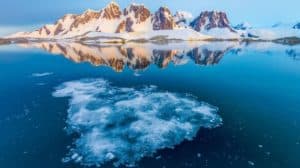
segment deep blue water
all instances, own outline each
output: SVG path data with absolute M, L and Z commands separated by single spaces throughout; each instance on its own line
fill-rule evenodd
M 11 168 L 28 167 L 33 168 L 74 167 L 97 166 L 97 161 L 103 161 L 77 146 L 76 141 L 103 123 L 97 123 L 91 127 L 86 123 L 78 126 L 70 119 L 70 115 L 78 112 L 82 105 L 83 100 L 72 92 L 74 99 L 78 98 L 81 102 L 72 105 L 70 95 L 56 96 L 52 94 L 61 89 L 71 89 L 62 85 L 71 81 L 81 84 L 87 81 L 103 80 L 110 84 L 104 89 L 117 91 L 112 94 L 100 93 L 92 93 L 94 89 L 86 90 L 85 96 L 94 96 L 96 102 L 91 102 L 89 97 L 83 99 L 88 102 L 89 111 L 103 106 L 112 107 L 113 103 L 103 105 L 99 100 L 103 101 L 110 100 L 114 101 L 123 95 L 122 100 L 126 100 L 126 93 L 131 100 L 130 94 L 141 93 L 142 97 L 156 95 L 142 107 L 142 111 L 157 105 L 165 108 L 159 108 L 155 117 L 143 120 L 135 116 L 132 120 L 140 121 L 147 136 L 155 136 L 148 142 L 136 140 L 128 144 L 122 144 L 124 149 L 130 149 L 140 145 L 136 152 L 145 152 L 151 148 L 153 154 L 140 156 L 135 163 L 135 167 L 179 167 L 212 168 L 226 167 L 231 168 L 252 167 L 293 168 L 300 167 L 300 47 L 261 43 L 240 46 L 224 47 L 225 43 L 217 44 L 211 44 L 206 47 L 201 47 L 197 50 L 193 49 L 178 47 L 180 52 L 174 55 L 168 47 L 156 49 L 152 46 L 141 45 L 137 48 L 127 48 L 125 56 L 130 59 L 147 57 L 152 59 L 141 59 L 134 63 L 117 59 L 121 56 L 113 57 L 104 61 L 97 58 L 115 56 L 116 48 L 122 54 L 124 50 L 117 47 L 96 48 L 104 52 L 98 55 L 94 53 L 95 48 L 58 47 L 65 54 L 57 53 L 50 44 L 45 51 L 33 47 L 25 48 L 17 46 L 0 46 L 0 156 L 0 168 Z M 172 118 L 175 108 L 185 106 L 181 101 L 177 104 L 165 97 L 169 93 L 173 93 L 179 100 L 188 99 L 195 103 L 206 102 L 208 106 L 217 111 L 216 114 L 223 122 L 211 122 L 192 113 L 191 104 L 186 106 L 186 114 L 182 115 L 178 114 L 178 122 L 172 122 L 172 127 L 161 125 L 169 133 L 159 138 L 153 129 L 158 115 L 162 111 L 166 118 Z M 111 140 L 111 144 L 118 143 L 119 137 L 108 137 L 111 131 L 117 134 L 129 134 L 127 124 L 133 122 L 129 119 L 127 123 L 116 125 L 112 122 L 112 129 L 103 129 L 101 133 L 105 133 L 105 138 Z M 190 136 L 189 132 L 178 128 L 176 124 L 185 123 L 192 124 L 196 136 Z M 124 117 L 124 111 L 129 114 L 139 114 L 134 105 L 128 105 L 135 107 L 115 109 Z M 70 51 L 76 51 L 80 59 L 74 60 L 70 59 Z M 82 157 L 78 160 L 70 158 L 74 149 Z M 103 163 L 101 167 L 113 167 L 114 160 Z M 124 151 L 122 157 L 134 160 L 133 155 Z M 129 92 L 119 93 L 121 88 L 130 88 L 135 90 Z M 165 146 L 153 147 L 153 143 L 162 141 Z M 92 148 L 95 146 L 88 146 L 89 141 L 82 140 L 82 144 Z M 154 90 L 150 89 L 149 93 L 143 90 L 155 86 Z M 96 121 L 99 116 L 95 115 L 91 119 Z M 89 49 L 93 50 L 89 54 L 83 53 Z M 185 60 L 189 60 L 178 63 L 174 60 Z M 166 100 L 165 106 L 160 104 Z M 71 87 L 78 88 L 77 84 Z M 100 89 L 104 86 L 95 86 Z M 103 139 L 97 137 L 96 141 Z M 124 163 L 119 166 L 124 167 Z

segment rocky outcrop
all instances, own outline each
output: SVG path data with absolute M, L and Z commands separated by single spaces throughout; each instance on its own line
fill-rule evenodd
M 292 27 L 294 28 L 292 29 L 300 29 L 300 23 L 298 23 Z
M 152 19 L 153 25 L 153 30 L 169 30 L 174 29 L 175 25 L 176 25 L 174 21 L 173 17 L 170 11 L 167 7 L 160 7 L 158 11 L 156 12 L 155 13 Z
M 239 24 L 238 24 L 232 28 L 236 29 L 234 30 L 247 30 L 252 28 L 252 27 L 248 22 L 244 22 Z
M 151 14 L 149 10 L 143 5 L 142 5 L 133 4 L 128 7 L 129 8 L 124 9 L 124 13 L 123 11 L 125 17 L 130 17 L 130 15 L 132 15 L 134 20 L 137 21 L 134 23 L 138 24 L 144 22 L 149 18 L 150 18 Z
M 123 14 L 125 18 L 125 31 L 128 32 L 141 31 L 145 31 L 149 25 L 148 26 L 147 20 L 150 24 L 151 15 L 150 11 L 143 5 L 133 4 L 126 8 L 125 7 Z
M 226 13 L 222 12 L 214 11 L 205 11 L 200 14 L 200 16 L 199 16 L 191 22 L 190 26 L 195 30 L 199 32 L 202 31 L 208 31 L 214 28 L 224 28 L 228 29 L 232 32 L 235 32 L 231 27 L 228 19 Z
M 100 12 L 92 11 L 93 10 L 89 10 L 84 13 L 84 14 L 76 16 L 74 19 L 74 22 L 71 24 L 70 29 L 71 30 L 75 28 L 77 28 L 81 25 L 83 25 L 90 22 L 91 20 L 95 20 L 99 18 L 100 16 Z
M 122 21 L 118 26 L 116 32 L 117 33 L 122 33 L 126 31 L 126 21 Z
M 118 4 L 114 2 L 111 2 L 109 5 L 100 12 L 103 18 L 108 20 L 119 19 L 121 17 L 122 13 Z
M 187 26 L 189 20 L 193 18 L 191 17 L 193 17 L 191 13 L 184 11 L 177 11 L 173 17 L 176 24 L 179 25 L 183 26 Z

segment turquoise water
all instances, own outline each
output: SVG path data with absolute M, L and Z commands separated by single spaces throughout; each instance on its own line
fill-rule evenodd
M 268 43 L 240 44 L 224 43 L 195 44 L 191 45 L 169 44 L 150 45 L 144 44 L 129 46 L 99 46 L 75 44 L 34 44 L 18 46 L 0 46 L 0 128 L 1 135 L 0 144 L 0 167 L 10 168 L 19 167 L 97 167 L 127 166 L 146 167 L 237 167 L 260 167 L 289 168 L 300 167 L 300 46 L 286 46 Z

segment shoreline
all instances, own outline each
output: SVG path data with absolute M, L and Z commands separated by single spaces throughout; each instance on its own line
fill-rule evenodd
M 244 42 L 248 43 L 257 42 L 270 42 L 278 44 L 287 45 L 296 45 L 300 44 L 300 38 L 298 37 L 288 37 L 271 40 L 257 39 L 221 39 L 213 38 L 215 39 L 194 39 L 190 40 L 176 39 L 169 39 L 162 37 L 153 38 L 149 39 L 140 39 L 128 40 L 121 38 L 115 38 L 101 37 L 103 38 L 99 38 L 93 39 L 92 38 L 78 39 L 74 38 L 70 39 L 48 39 L 42 38 L 44 39 L 38 38 L 0 38 L 0 45 L 18 44 L 34 42 L 64 42 L 68 43 L 69 42 L 73 42 L 87 44 L 117 44 L 138 43 L 156 43 L 165 44 L 170 43 L 191 42 L 227 42 L 225 41 L 232 42 Z M 103 40 L 104 41 L 99 41 L 99 40 Z

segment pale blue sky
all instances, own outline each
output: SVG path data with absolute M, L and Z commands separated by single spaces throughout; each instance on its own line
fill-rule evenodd
M 171 9 L 173 13 L 177 10 L 183 10 L 190 11 L 194 16 L 199 15 L 200 12 L 204 10 L 221 10 L 227 12 L 229 18 L 232 24 L 236 24 L 240 22 L 247 21 L 254 26 L 263 26 L 272 25 L 278 22 L 293 22 L 300 21 L 300 12 L 299 8 L 300 4 L 300 0 L 223 0 L 146 0 L 116 0 L 120 5 L 123 8 L 132 2 L 145 4 L 152 12 L 161 6 L 167 6 Z M 0 0 L 0 27 L 23 26 L 51 23 L 66 13 L 80 13 L 88 8 L 95 9 L 101 9 L 111 0 L 53 0 L 49 1 L 35 0 Z

